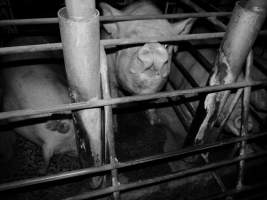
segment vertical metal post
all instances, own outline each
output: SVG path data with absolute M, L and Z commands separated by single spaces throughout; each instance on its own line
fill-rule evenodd
M 63 45 L 64 60 L 69 84 L 70 94 L 73 102 L 78 102 L 87 101 L 91 99 L 99 99 L 101 95 L 100 90 L 99 50 L 100 38 L 99 17 L 99 13 L 95 8 L 95 0 L 66 0 L 66 7 L 59 10 L 58 14 L 61 37 Z M 73 115 L 76 129 L 76 136 L 78 148 L 79 150 L 81 163 L 83 167 L 96 166 L 100 166 L 102 163 L 102 152 L 101 129 L 101 108 L 76 111 Z M 95 188 L 100 186 L 102 181 L 102 177 L 92 177 L 91 186 Z
M 240 136 L 243 137 L 247 136 L 248 132 L 248 116 L 250 99 L 251 87 L 248 87 L 244 89 L 243 98 L 243 103 L 242 122 L 242 126 Z M 241 160 L 239 164 L 239 169 L 237 185 L 237 189 L 242 189 L 243 185 L 244 174 L 245 162 L 244 160 Z M 246 65 L 246 70 L 245 79 L 248 81 L 250 81 L 251 71 L 251 69 L 253 65 L 253 54 L 251 50 L 247 58 Z M 246 152 L 246 141 L 242 141 L 240 146 L 240 150 L 239 154 L 240 156 L 244 156 Z
M 243 64 L 253 44 L 264 21 L 266 16 L 266 6 L 267 4 L 265 0 L 255 0 L 257 1 L 249 0 L 245 5 L 238 2 L 233 12 L 233 14 L 227 28 L 225 36 L 222 42 L 217 56 L 215 62 L 215 69 L 213 74 L 210 79 L 210 85 L 214 85 L 231 83 L 235 81 L 239 75 Z M 197 143 L 201 143 L 205 142 L 208 138 L 211 131 L 218 118 L 218 116 L 221 112 L 227 98 L 230 93 L 228 90 L 223 92 L 215 93 L 207 95 L 205 100 L 206 116 L 203 122 L 200 127 L 195 140 Z
M 110 161 L 111 164 L 113 169 L 111 171 L 112 180 L 112 184 L 115 188 L 119 186 L 118 177 L 118 171 L 116 168 L 116 164 L 118 163 L 116 154 L 115 149 L 115 144 L 113 128 L 112 115 L 112 107 L 110 106 L 106 106 L 104 107 L 105 113 L 105 134 L 107 138 L 107 143 L 109 147 Z M 103 93 L 103 97 L 106 99 L 110 99 L 111 98 L 109 88 L 108 71 L 106 54 L 104 48 L 101 44 L 100 49 L 100 62 L 101 80 Z M 120 195 L 119 191 L 116 191 L 112 193 L 115 200 L 119 200 L 120 199 Z

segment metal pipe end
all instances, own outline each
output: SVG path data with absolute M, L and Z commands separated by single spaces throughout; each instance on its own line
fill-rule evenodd
M 260 13 L 266 13 L 267 11 L 267 1 L 265 0 L 241 0 L 236 2 L 236 6 L 249 10 L 253 12 Z
M 57 15 L 59 19 L 64 19 L 64 21 L 69 20 L 73 21 L 77 21 L 82 22 L 82 21 L 86 22 L 90 21 L 95 18 L 99 17 L 100 14 L 98 10 L 96 9 L 94 9 L 94 14 L 89 17 L 83 18 L 85 17 L 76 17 L 74 18 L 70 16 L 69 15 L 67 8 L 68 7 L 64 7 L 60 9 L 59 10 L 57 14 Z

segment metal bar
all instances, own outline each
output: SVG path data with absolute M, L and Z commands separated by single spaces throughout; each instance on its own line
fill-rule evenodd
M 113 47 L 119 45 L 141 44 L 143 43 L 150 42 L 160 41 L 163 42 L 180 41 L 187 40 L 195 40 L 213 38 L 222 38 L 224 34 L 225 33 L 221 32 L 219 33 L 214 33 L 194 34 L 182 35 L 178 35 L 174 37 L 157 37 L 135 38 L 113 39 L 109 39 L 101 40 L 101 43 L 107 48 Z M 15 53 L 21 53 L 32 52 L 43 51 L 58 50 L 62 49 L 62 44 L 60 43 L 49 43 L 51 44 L 30 45 L 24 46 L 4 47 L 0 48 L 0 55 Z M 263 32 L 265 33 L 263 34 L 267 34 L 267 30 Z
M 244 89 L 238 89 L 238 90 L 235 95 L 234 98 L 228 108 L 228 112 L 224 115 L 226 116 L 219 116 L 219 120 L 221 118 L 222 120 L 220 125 L 218 129 L 219 133 L 222 130 L 225 125 L 227 121 L 231 115 L 234 109 L 237 104 L 240 97 L 241 97 L 241 93 L 242 94 Z
M 5 183 L 0 184 L 0 192 L 10 190 L 36 185 L 46 183 L 53 182 L 66 179 L 78 177 L 86 175 L 92 175 L 97 173 L 106 172 L 112 169 L 112 166 L 109 164 L 104 165 L 99 167 L 94 167 L 76 170 L 72 170 L 71 172 L 67 172 L 59 173 L 55 175 L 51 175 L 35 178 L 26 179 L 22 180 Z
M 196 59 L 207 72 L 210 73 L 212 72 L 213 66 L 208 59 L 204 56 L 197 50 L 195 49 L 191 43 L 188 43 L 187 42 L 186 47 L 189 51 L 192 56 Z
M 0 55 L 2 55 L 20 53 L 36 52 L 43 51 L 49 51 L 62 50 L 62 43 L 47 43 L 47 44 L 29 45 L 21 46 L 5 47 L 1 47 L 0 50 Z
M 248 134 L 248 117 L 249 107 L 250 101 L 251 87 L 248 87 L 243 89 L 244 90 L 243 97 L 243 109 L 242 122 L 242 126 L 240 136 L 247 136 Z M 245 162 L 244 161 L 240 161 L 239 166 L 238 179 L 236 187 L 237 189 L 241 189 L 243 187 Z M 246 63 L 246 69 L 245 78 L 246 80 L 250 80 L 251 78 L 251 69 L 253 65 L 253 54 L 252 50 L 251 50 L 247 58 Z M 246 142 L 242 141 L 240 147 L 239 155 L 242 156 L 246 154 Z
M 267 185 L 267 182 L 264 182 L 262 183 L 249 186 L 245 186 L 241 189 L 239 190 L 235 189 L 229 190 L 223 193 L 217 194 L 219 195 L 214 195 L 211 197 L 205 197 L 198 200 L 215 200 L 222 199 L 226 197 L 231 196 L 242 193 L 243 192 L 251 192 L 256 189 L 263 188 L 261 189 L 265 189 Z M 246 197 L 245 199 L 243 198 L 242 198 L 243 200 L 247 199 L 251 199 Z M 258 199 L 260 198 L 255 198 Z
M 105 136 L 107 137 L 109 150 L 110 157 L 110 161 L 112 168 L 111 172 L 112 178 L 112 186 L 117 187 L 118 187 L 119 183 L 118 178 L 118 169 L 117 171 L 116 166 L 118 163 L 115 148 L 115 144 L 113 128 L 112 116 L 112 110 L 111 106 L 106 106 L 104 107 L 105 115 Z M 104 99 L 110 99 L 111 97 L 109 89 L 108 71 L 107 60 L 104 47 L 101 44 L 100 49 L 100 65 L 101 79 L 103 95 Z M 113 196 L 115 200 L 121 199 L 120 198 L 120 193 L 118 192 L 113 192 Z
M 154 37 L 140 38 L 136 38 L 126 39 L 128 38 L 120 39 L 109 39 L 101 40 L 101 42 L 105 47 L 106 48 L 111 48 L 115 46 L 126 45 L 136 44 L 140 44 L 148 42 L 173 42 L 180 41 L 195 40 L 210 39 L 217 38 L 221 38 L 224 36 L 225 32 L 220 32 L 216 33 L 210 33 L 192 34 L 178 35 L 174 37 Z M 48 43 L 50 44 L 30 45 L 23 46 L 5 47 L 1 47 L 0 50 L 0 55 L 3 55 L 17 53 L 25 53 L 29 52 L 46 51 L 61 50 L 62 48 L 62 44 L 60 43 Z M 264 30 L 259 33 L 261 35 L 267 35 L 267 30 Z
M 205 12 L 203 13 L 207 12 L 206 11 L 190 0 L 181 0 L 181 2 L 187 5 L 192 8 L 199 13 Z M 220 21 L 216 19 L 216 16 L 213 16 L 209 17 L 206 19 L 216 26 L 222 29 L 222 30 L 226 30 L 226 25 L 224 24 Z
M 263 23 L 266 16 L 266 10 L 260 7 L 254 8 L 255 7 L 248 8 L 249 0 L 246 5 L 240 4 L 242 3 L 237 3 L 227 29 L 224 39 L 220 46 L 218 54 L 215 61 L 215 69 L 213 74 L 210 79 L 209 85 L 220 84 L 224 84 L 228 83 L 235 82 L 241 71 L 242 66 L 254 42 Z M 207 95 L 205 100 L 206 116 L 198 131 L 195 142 L 205 142 L 205 141 L 218 118 L 218 113 L 221 113 L 224 105 L 230 93 L 226 91 L 220 93 Z M 240 35 L 240 32 L 245 33 Z
M 159 184 L 164 182 L 169 181 L 174 179 L 183 178 L 187 176 L 190 176 L 212 170 L 218 169 L 218 168 L 234 164 L 240 161 L 241 160 L 255 159 L 260 157 L 267 156 L 267 151 L 262 151 L 264 152 L 253 154 L 255 155 L 249 155 L 235 158 L 230 160 L 214 163 L 199 167 L 194 168 L 163 176 L 132 183 L 120 185 L 117 187 L 109 187 L 98 191 L 97 194 L 94 192 L 90 192 L 71 197 L 65 199 L 70 200 L 78 200 L 90 198 L 95 197 L 102 195 L 111 193 L 111 191 L 123 191 L 130 190 L 142 187 L 150 186 L 155 184 Z
M 158 19 L 173 19 L 194 18 L 198 18 L 214 16 L 230 16 L 232 12 L 205 12 L 201 13 L 187 13 L 171 14 L 159 15 L 155 15 L 125 16 L 100 16 L 100 22 L 109 22 L 124 21 L 137 20 Z M 0 26 L 17 25 L 32 25 L 49 24 L 53 24 L 58 23 L 58 18 L 33 18 L 31 19 L 16 19 L 4 20 L 0 20 Z
M 222 180 L 219 176 L 215 171 L 211 171 L 210 173 L 211 173 L 216 182 L 219 186 L 222 192 L 228 191 L 227 190 L 227 189 L 224 184 Z M 210 162 L 208 158 L 209 157 L 203 154 L 201 154 L 201 158 L 204 160 L 205 164 L 209 164 Z
M 242 141 L 243 140 L 249 141 L 253 141 L 258 139 L 262 137 L 267 137 L 267 132 L 257 134 L 245 137 L 235 138 L 224 141 L 220 141 L 213 144 L 197 146 L 186 148 L 179 151 L 161 154 L 140 159 L 117 164 L 116 168 L 118 169 L 128 167 L 130 167 L 147 163 L 154 162 L 161 160 L 165 160 L 176 157 L 184 157 L 206 152 L 215 149 L 234 144 Z M 109 164 L 98 167 L 88 168 L 86 169 L 74 170 L 70 172 L 66 172 L 55 175 L 46 176 L 42 177 L 22 180 L 8 183 L 0 184 L 0 192 L 13 189 L 21 188 L 38 184 L 46 183 L 65 179 L 73 177 L 77 177 L 85 175 L 92 175 L 96 173 L 109 171 L 114 168 Z
M 58 13 L 60 32 L 63 45 L 64 60 L 68 83 L 69 87 L 69 91 L 72 102 L 80 102 L 87 101 L 91 99 L 100 99 L 101 95 L 100 88 L 100 73 L 99 69 L 100 53 L 99 47 L 100 41 L 99 12 L 95 11 L 95 0 L 66 0 L 66 7 L 59 10 Z M 101 108 L 94 108 L 96 109 L 84 110 L 76 110 L 73 114 L 74 125 L 75 123 L 77 148 L 79 152 L 79 156 L 82 167 L 95 166 L 101 166 L 103 161 L 102 155 L 101 124 Z M 90 183 L 91 187 L 96 188 L 102 184 L 102 177 L 92 177 Z
M 178 59 L 172 59 L 174 64 L 178 70 L 182 73 L 185 78 L 189 83 L 192 87 L 199 87 L 199 85 L 191 75 L 182 64 L 178 61 L 176 60 Z
M 28 117 L 34 115 L 40 115 L 36 117 L 43 117 L 50 116 L 54 113 L 72 110 L 78 110 L 91 108 L 95 108 L 109 105 L 122 104 L 126 103 L 144 101 L 157 99 L 161 98 L 174 97 L 184 95 L 202 93 L 211 93 L 226 90 L 241 88 L 251 86 L 267 86 L 267 81 L 240 81 L 242 82 L 230 83 L 232 84 L 219 85 L 204 87 L 189 89 L 172 91 L 168 92 L 161 92 L 153 94 L 148 94 L 131 96 L 116 98 L 107 99 L 91 100 L 85 102 L 66 104 L 54 106 L 49 107 L 40 109 L 31 109 L 3 112 L 0 113 L 0 120 L 19 117 Z
M 208 21 L 213 24 L 217 27 L 217 30 L 221 31 L 225 31 L 227 27 L 227 26 L 215 17 L 210 17 L 212 18 L 207 18 Z M 266 65 L 262 63 L 259 58 L 255 57 L 254 56 L 254 61 L 255 65 L 263 74 L 267 75 L 267 71 L 265 67 L 263 66 Z M 195 10 L 195 11 L 200 12 L 206 12 L 206 11 L 193 2 L 188 0 L 185 0 L 184 3 L 186 4 Z M 261 125 L 263 123 L 262 120 L 260 121 Z M 252 106 L 250 106 L 250 110 L 252 110 Z M 216 9 L 216 11 L 219 11 L 219 9 Z M 254 111 L 253 114 L 255 113 L 256 114 Z M 256 116 L 257 118 L 259 117 L 257 116 Z M 193 48 L 192 50 L 194 50 Z M 192 53 L 194 53 L 193 51 Z
M 65 0 L 66 8 L 68 14 L 68 18 L 77 20 L 82 19 L 82 20 L 89 19 L 96 14 L 96 11 L 95 0 Z
M 189 133 L 189 124 L 185 117 L 183 111 L 182 113 L 182 108 L 181 108 L 174 104 L 176 103 L 170 98 L 168 98 L 168 102 L 171 104 L 172 108 L 176 115 L 176 116 L 180 121 L 187 133 L 188 131 Z M 172 81 L 169 81 L 169 84 L 172 90 L 176 89 L 175 88 L 174 83 L 173 85 Z
M 182 64 L 175 59 L 173 58 L 172 60 L 174 65 L 183 75 L 186 79 L 191 85 L 193 87 L 199 87 L 199 85 L 197 83 L 185 68 Z M 185 102 L 185 105 L 193 118 L 194 114 L 195 116 L 195 109 L 193 105 L 192 104 L 192 103 Z M 175 90 L 180 89 L 174 85 L 176 84 L 173 84 Z M 183 96 L 180 97 L 183 99 L 185 99 L 185 97 Z

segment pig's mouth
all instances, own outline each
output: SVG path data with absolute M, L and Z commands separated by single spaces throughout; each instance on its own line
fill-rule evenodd
M 145 94 L 154 93 L 162 89 L 162 88 L 166 82 L 167 78 L 162 77 L 162 76 L 158 71 L 158 74 L 154 73 L 153 75 L 145 73 L 143 73 L 139 74 L 139 77 L 134 81 L 134 85 L 133 88 L 137 94 Z

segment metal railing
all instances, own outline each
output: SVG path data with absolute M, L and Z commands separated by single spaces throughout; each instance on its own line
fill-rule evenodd
M 114 181 L 112 186 L 72 197 L 66 199 L 83 199 L 95 197 L 113 193 L 115 199 L 119 199 L 119 192 L 123 191 L 152 185 L 178 178 L 182 178 L 237 163 L 243 160 L 247 160 L 259 158 L 267 155 L 267 151 L 263 151 L 252 155 L 242 155 L 233 159 L 214 163 L 210 163 L 206 165 L 163 176 L 127 184 L 119 184 L 117 170 L 124 168 L 160 161 L 166 161 L 172 158 L 182 158 L 206 152 L 229 145 L 239 143 L 243 141 L 252 142 L 263 137 L 267 136 L 267 132 L 251 136 L 246 136 L 232 139 L 228 141 L 221 141 L 213 144 L 197 146 L 183 149 L 179 151 L 164 154 L 126 162 L 122 162 L 116 161 L 116 157 L 114 143 L 114 137 L 111 128 L 112 121 L 106 121 L 105 124 L 107 132 L 109 143 L 109 149 L 111 156 L 110 163 L 99 167 L 89 168 L 48 176 L 23 180 L 2 184 L 0 186 L 0 191 L 4 191 L 27 187 L 33 185 L 46 183 L 86 175 L 93 175 L 97 173 L 111 171 Z M 63 111 L 95 108 L 104 106 L 105 110 L 106 119 L 111 120 L 111 113 L 112 115 L 111 105 L 150 100 L 161 98 L 173 97 L 186 95 L 215 92 L 225 90 L 256 86 L 267 86 L 267 81 L 254 81 L 248 80 L 231 84 L 196 88 L 183 90 L 177 90 L 169 92 L 162 92 L 154 94 L 115 98 L 111 98 L 107 89 L 107 75 L 102 72 L 102 85 L 104 93 L 104 98 L 99 100 L 91 100 L 87 102 L 75 103 L 50 107 L 45 109 L 33 110 L 30 109 L 17 111 L 5 112 L 0 113 L 0 120 L 21 117 L 31 116 L 43 114 L 49 116 L 54 113 Z M 211 38 L 219 38 L 223 37 L 224 33 L 219 33 L 192 34 L 171 38 L 155 38 L 104 40 L 100 42 L 106 47 L 112 47 L 118 45 L 122 45 L 137 44 L 154 41 L 167 42 L 179 41 L 196 40 Z M 0 48 L 0 55 L 16 53 L 44 51 L 57 50 L 62 48 L 61 43 L 36 45 L 16 47 L 6 47 Z M 203 17 L 218 16 L 227 16 L 231 13 L 203 13 L 195 14 L 185 14 L 156 16 L 129 17 L 129 16 L 118 18 L 101 18 L 102 21 L 127 20 L 166 18 Z M 41 19 L 35 20 L 27 19 L 25 20 L 5 20 L 0 21 L 0 26 L 5 25 L 12 25 L 52 23 L 56 23 L 58 19 Z M 240 192 L 247 189 L 245 187 L 240 190 L 227 191 L 220 195 L 228 196 L 236 192 Z M 266 34 L 267 31 L 263 31 L 262 34 Z

